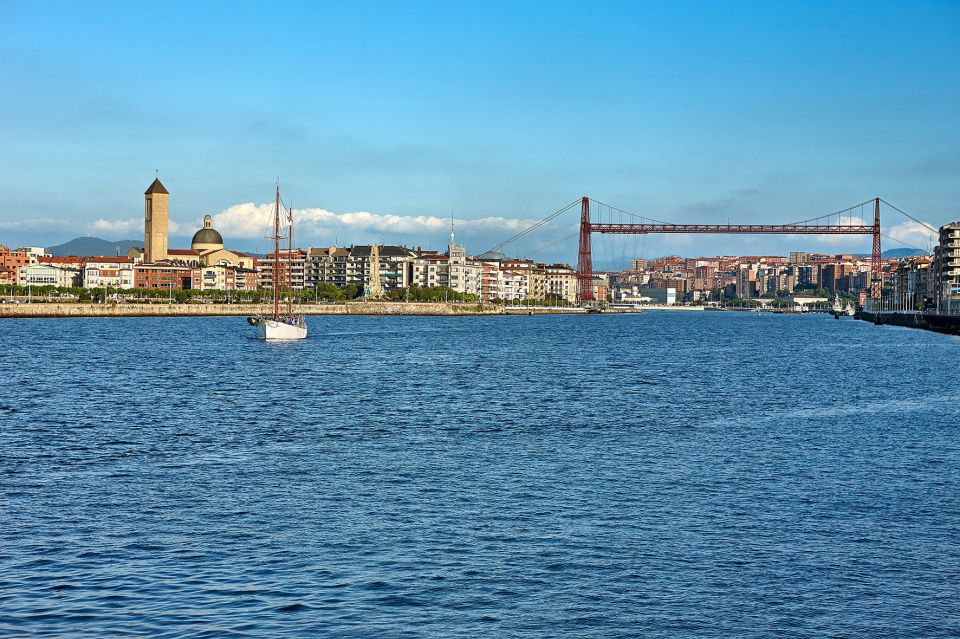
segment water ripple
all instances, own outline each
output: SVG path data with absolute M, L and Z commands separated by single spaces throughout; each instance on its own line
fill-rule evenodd
M 303 636 L 584 637 L 960 636 L 960 408 L 956 376 L 960 339 L 819 316 L 648 313 L 630 316 L 439 318 L 313 317 L 307 342 L 277 345 L 251 340 L 244 322 L 232 318 L 5 320 L 0 407 L 0 636 L 299 637 Z

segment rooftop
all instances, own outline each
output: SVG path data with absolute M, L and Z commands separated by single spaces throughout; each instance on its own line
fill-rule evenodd
M 153 182 L 148 188 L 145 192 L 145 195 L 154 194 L 168 194 L 168 191 L 160 181 L 157 177 Z

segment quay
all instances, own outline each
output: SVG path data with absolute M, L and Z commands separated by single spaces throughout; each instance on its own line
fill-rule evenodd
M 0 318 L 53 318 L 76 317 L 175 317 L 198 316 L 243 316 L 272 313 L 273 307 L 269 304 L 216 304 L 197 303 L 175 304 L 138 304 L 132 303 L 104 304 L 43 302 L 27 304 L 0 304 Z M 501 315 L 505 313 L 504 307 L 490 304 L 426 302 L 348 302 L 298 306 L 298 311 L 306 315 L 388 315 L 411 316 L 474 316 Z M 546 312 L 558 312 L 552 309 Z
M 931 312 L 900 310 L 884 311 L 872 311 L 864 309 L 858 312 L 854 318 L 880 325 L 891 325 L 929 330 L 954 335 L 960 335 L 960 314 L 946 314 Z

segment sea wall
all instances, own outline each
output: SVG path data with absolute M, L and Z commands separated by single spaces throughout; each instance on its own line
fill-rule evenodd
M 922 313 L 918 311 L 890 311 L 872 312 L 864 310 L 857 315 L 859 319 L 879 325 L 887 324 L 905 327 L 925 329 L 955 335 L 960 335 L 960 316 L 954 315 L 940 315 L 932 313 Z
M 885 324 L 908 327 L 921 328 L 926 328 L 926 323 L 922 314 L 916 311 L 891 311 L 873 312 L 862 310 L 859 315 L 860 319 L 879 325 Z
M 239 316 L 262 314 L 272 314 L 272 306 L 248 304 L 95 304 L 45 302 L 29 304 L 0 304 L 0 318 L 85 317 Z M 308 305 L 298 307 L 299 311 L 309 315 L 397 315 L 420 316 L 486 315 L 504 314 L 503 308 L 498 306 L 463 303 L 375 302 L 350 302 L 352 303 Z

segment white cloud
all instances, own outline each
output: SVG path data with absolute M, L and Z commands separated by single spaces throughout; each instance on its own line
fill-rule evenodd
M 294 212 L 299 237 L 338 233 L 343 237 L 350 238 L 350 232 L 377 232 L 388 236 L 405 235 L 418 239 L 446 232 L 450 223 L 449 218 L 425 215 L 408 216 L 370 213 L 365 211 L 342 213 L 336 213 L 320 208 L 297 208 Z M 213 216 L 213 226 L 226 238 L 260 238 L 268 235 L 273 217 L 273 204 L 244 203 L 232 206 Z M 515 232 L 527 227 L 536 221 L 519 218 L 486 217 L 477 219 L 456 221 L 457 231 L 480 232 L 494 231 Z
M 89 225 L 90 231 L 94 233 L 103 233 L 127 235 L 135 228 L 142 229 L 143 221 L 132 218 L 123 220 L 107 220 L 102 218 L 95 221 Z
M 893 242 L 888 238 L 882 238 L 883 248 L 901 248 L 907 245 L 927 250 L 938 242 L 938 235 L 919 223 L 908 220 L 889 227 L 882 227 L 881 232 L 903 243 Z M 827 245 L 852 247 L 871 240 L 869 235 L 858 236 L 844 235 L 818 235 L 817 242 Z M 843 217 L 843 225 L 872 225 L 872 220 L 867 221 L 856 216 L 849 218 Z M 936 228 L 933 224 L 927 224 L 931 227 Z
M 938 234 L 933 232 L 922 224 L 911 220 L 907 220 L 887 229 L 885 233 L 891 237 L 913 247 L 917 247 L 927 250 L 939 242 Z M 888 248 L 895 248 L 903 246 L 895 242 L 891 243 L 885 238 L 881 238 Z M 927 222 L 927 225 L 933 228 L 938 228 L 934 225 Z

